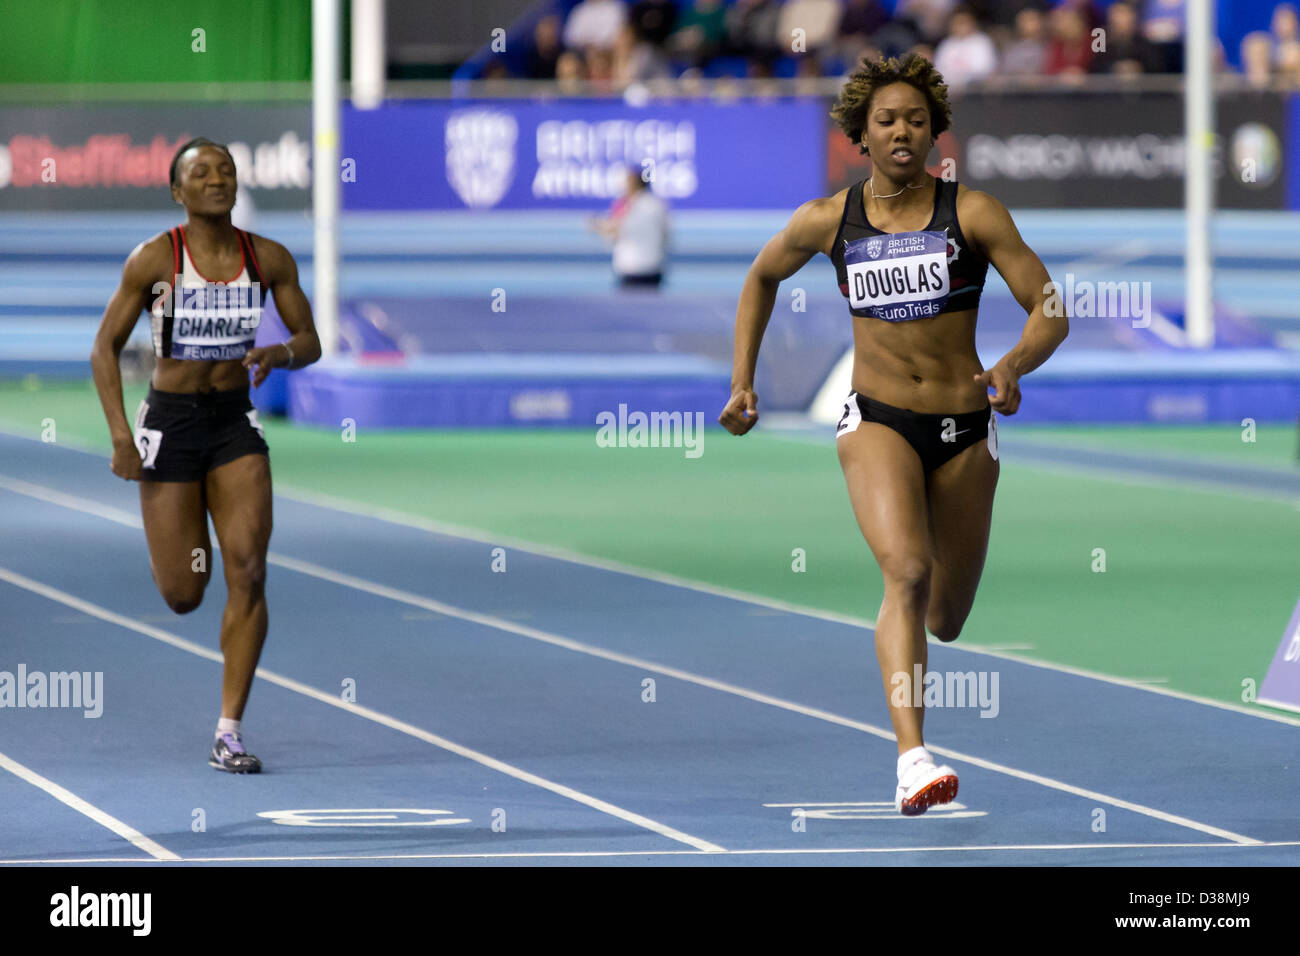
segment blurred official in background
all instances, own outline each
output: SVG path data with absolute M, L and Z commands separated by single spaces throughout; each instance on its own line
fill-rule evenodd
M 628 171 L 626 193 L 613 203 L 608 217 L 588 219 L 588 225 L 613 243 L 613 269 L 622 287 L 636 286 L 657 287 L 662 283 L 665 266 L 668 240 L 668 213 L 666 204 L 650 190 L 650 185 L 636 169 Z

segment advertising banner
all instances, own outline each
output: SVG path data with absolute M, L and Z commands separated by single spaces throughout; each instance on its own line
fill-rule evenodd
M 484 101 L 468 104 L 423 101 L 394 103 L 374 111 L 344 110 L 342 156 L 354 162 L 353 176 L 343 175 L 343 208 L 361 210 L 455 209 L 562 209 L 602 207 L 624 193 L 628 169 L 641 171 L 656 193 L 677 208 L 792 208 L 821 194 L 825 161 L 821 100 L 629 104 L 619 101 Z
M 0 110 L 0 210 L 149 210 L 175 207 L 168 188 L 168 168 L 176 148 L 198 135 L 228 144 L 236 163 L 240 186 L 259 209 L 303 209 L 310 205 L 311 144 L 310 106 L 107 104 L 98 106 L 10 107 Z
M 1182 207 L 1184 200 L 1184 128 L 1182 96 L 1176 93 L 1051 93 L 1007 94 L 972 93 L 953 98 L 953 128 L 940 137 L 929 159 L 929 172 L 954 178 L 971 188 L 987 191 L 1011 208 Z M 1222 93 L 1216 100 L 1216 205 L 1222 208 L 1285 209 L 1288 162 L 1282 148 L 1288 134 L 1284 97 L 1273 93 Z M 831 120 L 827 120 L 827 190 L 830 194 L 868 175 L 871 166 Z

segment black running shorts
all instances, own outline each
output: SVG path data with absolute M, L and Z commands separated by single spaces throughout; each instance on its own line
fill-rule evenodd
M 270 455 L 247 386 L 239 389 L 193 393 L 162 392 L 151 387 L 137 412 L 134 431 L 135 442 L 143 460 L 142 481 L 200 482 L 208 471 L 248 454 Z
M 919 456 L 925 472 L 933 471 L 970 446 L 981 441 L 986 441 L 991 458 L 998 458 L 995 414 L 989 406 L 973 412 L 949 415 L 918 413 L 879 402 L 852 391 L 844 402 L 844 410 L 837 427 L 837 439 L 856 430 L 862 422 L 875 422 L 893 429 L 906 439 Z

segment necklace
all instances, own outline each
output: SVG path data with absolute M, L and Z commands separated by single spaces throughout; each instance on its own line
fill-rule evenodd
M 901 194 L 906 189 L 915 189 L 924 188 L 925 182 L 917 185 L 905 184 L 904 188 L 893 194 L 883 195 L 876 195 L 874 191 L 873 175 L 869 180 L 869 187 L 871 191 L 871 197 L 875 199 L 892 198 Z

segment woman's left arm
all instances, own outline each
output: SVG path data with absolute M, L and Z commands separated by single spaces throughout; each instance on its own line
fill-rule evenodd
M 300 286 L 297 266 L 291 254 L 280 243 L 257 236 L 255 249 L 262 274 L 272 294 L 279 316 L 291 336 L 287 343 L 279 343 L 267 347 L 250 349 L 242 362 L 247 369 L 257 365 L 252 387 L 259 387 L 274 367 L 301 368 L 318 360 L 321 355 L 321 346 L 312 316 L 310 304 Z
M 996 390 L 989 403 L 995 410 L 1007 415 L 1014 414 L 1020 403 L 1019 378 L 1042 365 L 1068 335 L 1068 318 L 1057 291 L 1040 259 L 1025 243 L 1006 208 L 995 198 L 985 193 L 971 190 L 963 196 L 962 230 L 1001 275 L 1019 304 L 1026 310 L 1028 317 L 1019 342 L 991 368 L 976 376 L 977 381 Z

